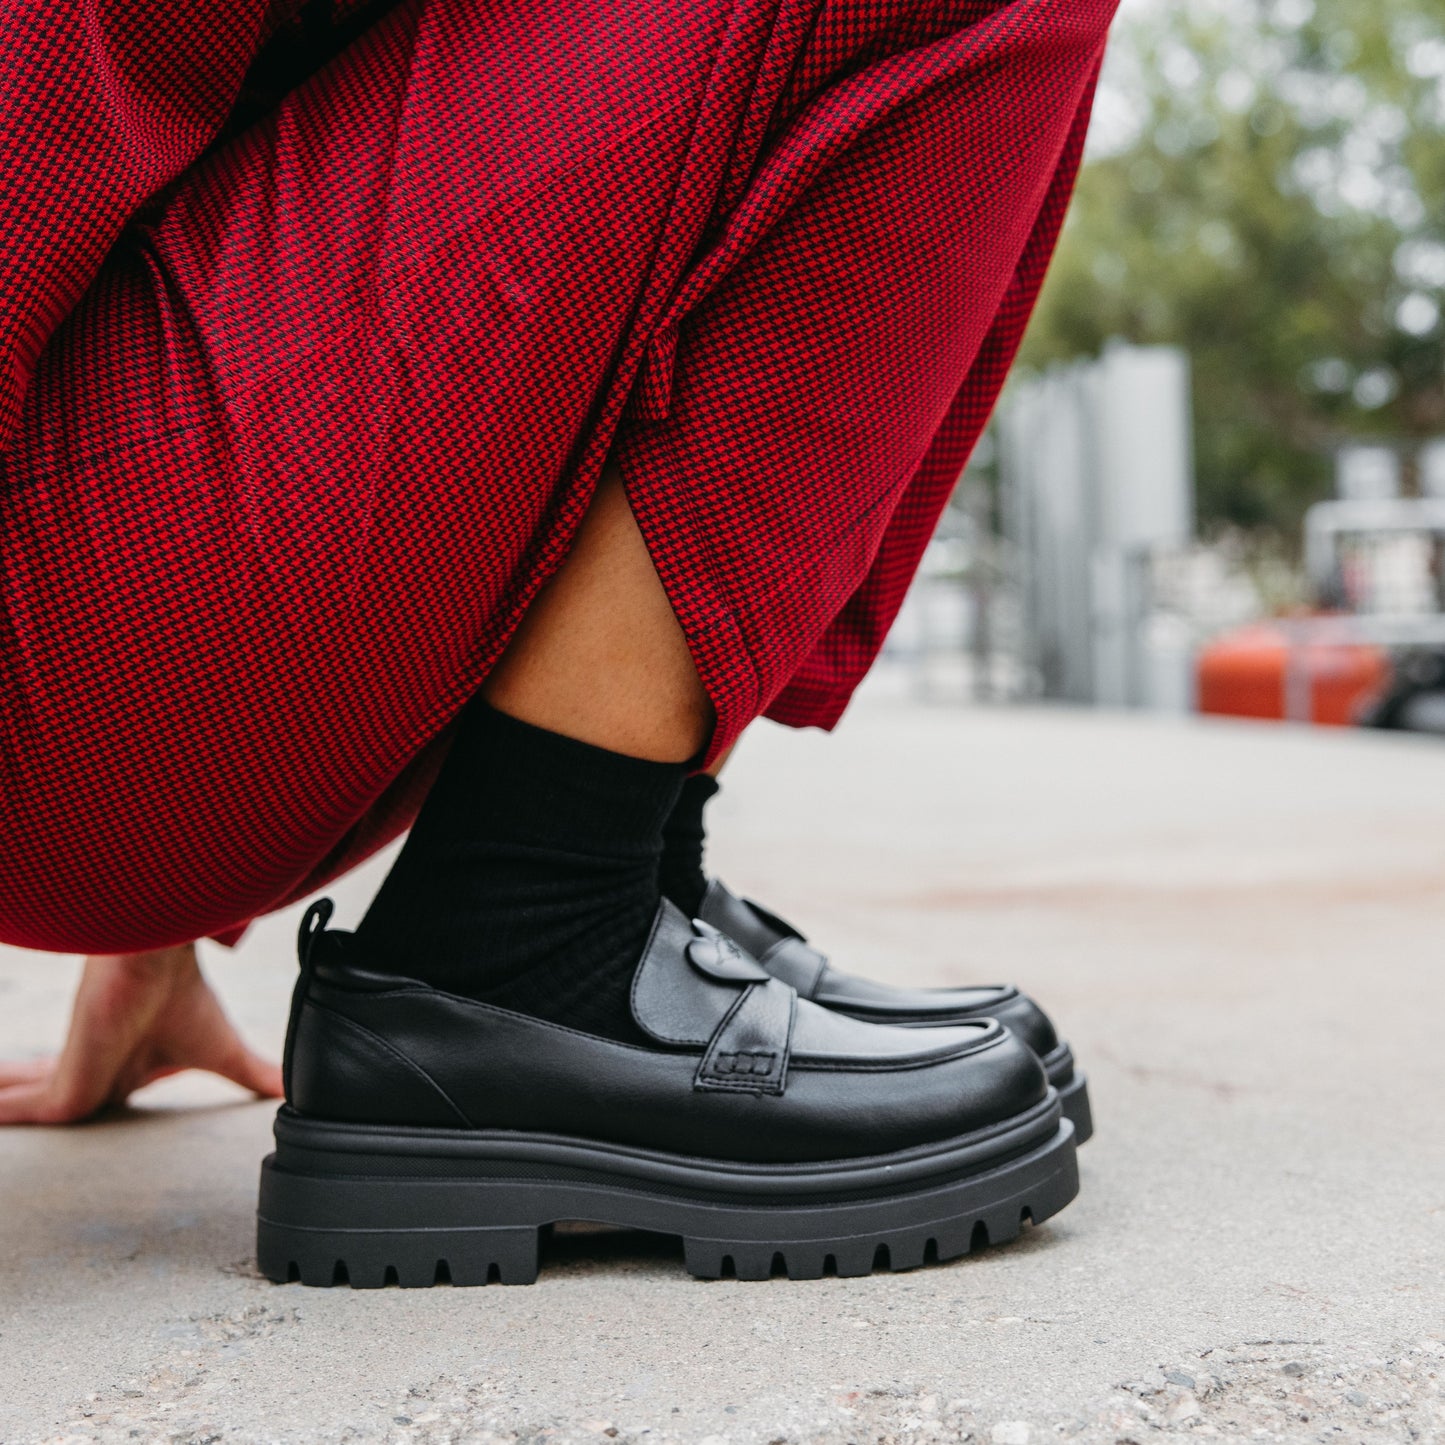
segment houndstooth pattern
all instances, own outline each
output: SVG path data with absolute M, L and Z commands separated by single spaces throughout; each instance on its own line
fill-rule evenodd
M 0 378 L 0 757 L 0 939 L 37 947 L 118 951 L 230 929 L 350 867 L 406 825 L 436 770 L 450 726 L 567 550 L 609 450 L 618 458 L 643 532 L 718 714 L 715 753 L 762 711 L 798 724 L 831 725 L 874 656 L 954 480 L 998 392 L 1053 246 L 1073 175 L 1113 0 L 691 0 L 409 0 L 376 13 L 353 43 L 317 24 L 317 6 L 117 0 L 91 8 L 117 63 L 101 67 L 79 19 L 41 23 L 38 3 L 11 5 L 0 23 Z M 255 99 L 278 72 L 293 85 L 269 109 Z

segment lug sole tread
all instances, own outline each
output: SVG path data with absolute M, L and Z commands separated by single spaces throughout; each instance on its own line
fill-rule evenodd
M 335 1233 L 310 1241 L 304 1232 L 277 1226 L 266 1232 L 260 1271 L 275 1283 L 298 1283 L 313 1287 L 347 1286 L 356 1289 L 533 1284 L 540 1274 L 542 1228 L 447 1231 L 444 1238 L 406 1237 L 356 1238 L 339 1247 Z M 1028 1207 L 953 1221 L 927 1232 L 908 1231 L 834 1240 L 772 1244 L 682 1237 L 684 1267 L 698 1279 L 754 1281 L 783 1277 L 792 1280 L 863 1277 L 876 1273 L 900 1273 L 960 1258 L 1016 1239 L 1025 1228 L 1044 1221 Z

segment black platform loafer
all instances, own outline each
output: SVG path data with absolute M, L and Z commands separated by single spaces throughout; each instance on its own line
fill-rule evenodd
M 755 902 L 737 897 L 715 878 L 710 883 L 700 911 L 701 918 L 743 946 L 769 974 L 791 985 L 801 998 L 862 1021 L 909 1028 L 947 1026 L 990 1017 L 1004 1024 L 1038 1055 L 1061 1098 L 1064 1115 L 1074 1124 L 1076 1143 L 1086 1142 L 1094 1131 L 1086 1078 L 1077 1069 L 1069 1045 L 1059 1039 L 1049 1016 L 1030 998 L 1010 985 L 931 989 L 911 989 L 885 985 L 839 971 L 790 924 Z
M 1010 1238 L 1065 1206 L 1078 1190 L 1073 1131 L 1033 1052 L 993 1020 L 925 1032 L 868 1025 L 803 1000 L 723 934 L 663 903 L 632 984 L 632 1015 L 657 1048 L 615 1043 L 348 963 L 349 934 L 325 930 L 329 902 L 307 912 L 285 1061 L 287 1100 L 275 1120 L 276 1151 L 263 1162 L 258 1227 L 259 1266 L 271 1280 L 367 1286 L 530 1282 L 537 1274 L 539 1231 L 560 1220 L 584 1220 L 682 1236 L 687 1270 L 701 1277 L 765 1278 L 779 1269 L 796 1278 L 907 1268 Z

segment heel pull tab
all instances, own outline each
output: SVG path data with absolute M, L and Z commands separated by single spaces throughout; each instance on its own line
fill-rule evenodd
M 303 916 L 298 930 L 297 945 L 300 969 L 293 991 L 282 1061 L 284 1091 L 288 1104 L 295 1103 L 292 1084 L 294 1055 L 299 1020 L 311 979 L 316 945 L 334 911 L 333 901 L 328 898 L 321 898 L 308 907 Z
M 297 940 L 298 957 L 303 974 L 310 972 L 316 942 L 324 931 L 334 912 L 334 904 L 330 898 L 321 898 L 308 907 L 300 923 Z

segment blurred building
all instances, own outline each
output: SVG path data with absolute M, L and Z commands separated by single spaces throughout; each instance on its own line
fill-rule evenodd
M 1044 696 L 1096 704 L 1187 710 L 1192 704 L 1192 651 L 1189 638 L 1156 604 L 1154 579 L 1161 559 L 1184 550 L 1193 541 L 1194 487 L 1188 358 L 1179 348 L 1113 343 L 1098 360 L 1058 366 L 1014 388 L 998 419 L 1002 519 L 1018 560 L 1025 650 L 1023 660 Z
M 1196 539 L 1189 360 L 1180 348 L 1112 343 L 1096 360 L 1057 365 L 1012 385 L 938 532 L 888 645 L 918 695 L 996 700 L 1036 697 L 1083 704 L 1216 713 L 1337 724 L 1359 722 L 1445 732 L 1445 441 L 1400 448 L 1375 442 L 1340 446 L 1336 459 L 1336 499 L 1312 506 L 1304 518 L 1300 565 L 1273 594 L 1246 562 L 1238 537 Z

